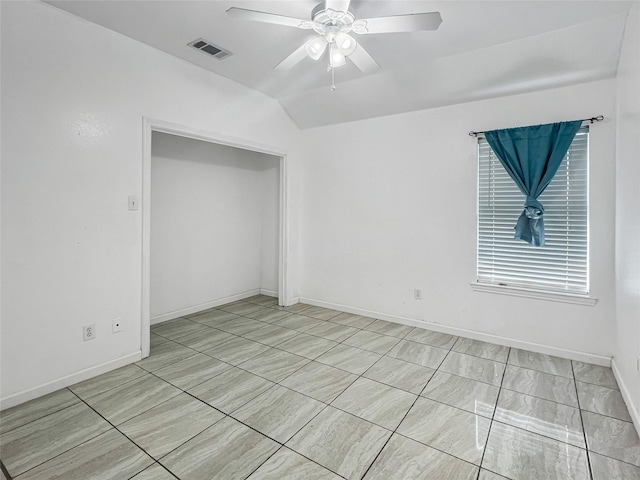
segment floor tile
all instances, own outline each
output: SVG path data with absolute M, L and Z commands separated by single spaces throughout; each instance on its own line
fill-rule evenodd
M 230 365 L 204 354 L 198 354 L 186 359 L 158 370 L 154 374 L 162 379 L 183 390 L 186 390 L 206 381 L 232 367 Z
M 482 467 L 511 479 L 522 480 L 558 479 L 567 480 L 589 480 L 589 472 L 586 451 L 577 447 L 497 422 L 492 425 Z
M 304 315 L 322 320 L 329 320 L 334 318 L 338 316 L 341 312 L 334 310 L 316 306 L 312 306 L 304 310 Z
M 157 460 L 223 418 L 225 415 L 187 394 L 183 393 L 145 412 L 118 426 L 118 429 Z
M 150 350 L 150 356 L 137 362 L 136 365 L 148 371 L 152 372 L 159 369 L 194 355 L 198 353 L 197 352 L 174 342 L 168 342 Z
M 163 323 L 154 325 L 151 330 L 153 333 L 172 340 L 175 340 L 181 337 L 201 331 L 202 331 L 209 327 L 187 319 L 181 319 L 181 320 L 165 324 Z
M 285 447 L 282 447 L 250 476 L 246 480 L 341 480 L 341 477 Z
M 417 401 L 396 431 L 412 439 L 479 466 L 489 431 L 490 419 L 480 416 L 421 397 Z
M 285 307 L 283 306 L 274 306 L 268 307 L 275 309 L 292 313 L 299 313 L 310 308 L 311 306 L 306 304 L 298 303 L 293 305 Z
M 88 380 L 75 384 L 68 388 L 81 398 L 87 398 L 91 396 L 99 394 L 147 374 L 147 371 L 133 364 L 131 364 L 111 371 Z
M 360 378 L 333 401 L 331 405 L 366 420 L 388 429 L 393 430 L 398 426 L 416 399 L 416 395 L 364 378 Z
M 112 428 L 108 423 L 83 403 L 76 404 L 17 428 L 0 436 L 0 457 L 10 474 L 14 477 Z
M 315 361 L 328 365 L 345 370 L 358 375 L 362 374 L 378 360 L 381 356 L 375 353 L 340 344 L 317 358 Z
M 376 320 L 373 318 L 355 314 L 345 313 L 340 313 L 339 315 L 330 319 L 331 322 L 340 324 L 360 329 L 364 328 L 374 322 Z
M 576 384 L 581 409 L 607 416 L 630 422 L 632 421 L 625 403 L 619 390 L 592 384 L 585 383 L 577 381 Z
M 497 405 L 494 420 L 580 447 L 586 448 L 580 412 L 577 408 L 507 390 L 502 390 Z
M 478 480 L 509 480 L 507 478 L 490 471 L 485 469 L 481 469 L 480 472 L 480 476 L 479 474 Z
M 265 308 L 260 310 L 246 314 L 245 316 L 249 318 L 255 319 L 263 322 L 270 323 L 275 323 L 279 320 L 286 318 L 293 314 L 290 312 L 284 311 L 280 311 L 269 308 Z
M 271 324 L 248 318 L 240 317 L 220 324 L 216 326 L 219 330 L 236 335 L 243 336 L 249 333 L 260 329 Z
M 95 396 L 84 400 L 101 415 L 114 425 L 118 425 L 135 416 L 140 414 L 165 401 L 181 393 L 181 391 L 168 383 L 150 374 L 149 374 Z
M 131 480 L 175 480 L 176 478 L 170 473 L 161 465 L 156 463 L 134 476 Z
M 391 350 L 386 355 L 390 357 L 421 365 L 430 368 L 437 369 L 449 351 L 444 349 L 406 340 L 402 340 Z
M 640 467 L 625 463 L 619 461 L 593 452 L 589 452 L 590 461 L 593 475 L 593 480 L 640 480 Z
M 246 299 L 245 300 L 246 302 L 255 304 L 263 306 L 272 306 L 278 304 L 278 297 L 271 296 L 260 294 Z
M 268 345 L 273 347 L 300 334 L 298 331 L 271 324 L 264 324 L 264 327 L 243 335 L 244 337 L 254 341 Z
M 303 366 L 311 360 L 281 350 L 275 349 L 271 349 L 239 365 L 239 367 L 274 382 L 279 382 Z
M 451 348 L 458 338 L 457 336 L 421 328 L 414 328 L 404 339 L 446 349 L 451 349 Z
M 233 365 L 237 365 L 253 357 L 270 349 L 269 346 L 240 337 L 236 337 L 211 349 L 204 351 L 203 353 Z
M 567 378 L 530 370 L 508 365 L 504 377 L 502 387 L 511 390 L 575 407 L 578 407 L 575 382 Z
M 382 320 L 377 320 L 364 328 L 367 330 L 372 331 L 378 333 L 396 337 L 402 338 L 411 331 L 414 327 L 397 323 L 390 322 Z
M 394 434 L 365 476 L 363 480 L 398 480 L 421 479 L 434 479 L 476 480 L 478 468 L 471 464 L 400 435 Z
M 499 389 L 498 387 L 466 378 L 438 371 L 429 382 L 421 395 L 427 398 L 480 415 L 490 418 L 492 417 L 498 397 Z
M 221 310 L 239 315 L 243 315 L 260 310 L 263 308 L 262 306 L 250 303 L 240 302 L 240 303 L 224 305 L 217 308 Z
M 364 377 L 416 394 L 419 394 L 435 372 L 435 370 L 412 363 L 385 356 L 380 359 L 363 374 Z
M 161 345 L 163 343 L 170 341 L 170 340 L 157 334 L 151 333 L 150 336 L 150 344 L 151 348 Z
M 314 359 L 339 344 L 338 343 L 323 338 L 302 333 L 297 336 L 278 345 L 277 348 L 309 359 Z
M 330 403 L 352 383 L 357 379 L 357 376 L 351 373 L 316 362 L 310 362 L 302 368 L 285 379 L 281 384 L 287 387 L 314 398 L 325 403 Z
M 112 429 L 56 457 L 20 476 L 20 480 L 84 479 L 98 480 L 103 479 L 116 479 L 129 478 L 152 464 L 153 460 L 124 436 L 115 429 Z
M 197 332 L 180 338 L 176 341 L 179 343 L 194 350 L 202 352 L 218 345 L 235 337 L 233 334 L 209 327 L 207 330 Z
M 288 447 L 334 472 L 350 480 L 360 479 L 390 436 L 391 432 L 359 418 L 331 407 L 327 407 L 287 443 Z
M 0 413 L 0 433 L 5 433 L 26 424 L 61 410 L 77 403 L 81 401 L 72 392 L 65 388 L 44 396 L 2 411 Z
M 305 331 L 305 333 L 317 336 L 338 342 L 343 341 L 359 331 L 355 328 L 329 322 L 326 322 L 322 324 Z
M 310 420 L 325 407 L 323 403 L 284 387 L 277 385 L 255 398 L 233 413 L 233 417 L 269 437 L 283 444 L 288 440 Z
M 636 431 L 632 423 L 623 421 L 589 412 L 583 411 L 582 414 L 584 427 L 587 439 L 588 448 L 595 452 L 633 465 L 640 466 L 640 440 Z
M 243 480 L 279 448 L 278 444 L 257 432 L 231 418 L 227 417 L 169 454 L 159 461 L 179 478 L 187 480 Z
M 508 363 L 519 367 L 565 377 L 573 380 L 573 372 L 570 360 L 565 359 L 554 356 L 513 348 L 512 348 L 508 359 Z
M 398 338 L 388 336 L 365 330 L 361 330 L 352 336 L 343 341 L 345 344 L 384 355 L 399 342 Z
M 451 349 L 456 352 L 488 359 L 505 363 L 507 362 L 509 351 L 509 347 L 462 337 L 459 338 Z
M 189 390 L 188 392 L 199 399 L 225 413 L 229 414 L 268 389 L 275 385 L 274 383 L 240 369 L 233 367 L 217 376 Z
M 576 361 L 572 361 L 575 376 L 575 380 L 583 382 L 612 388 L 619 389 L 614 375 L 611 368 L 610 368 Z
M 455 352 L 450 352 L 447 357 L 442 363 L 439 370 L 449 373 L 486 383 L 496 386 L 500 386 L 505 368 L 505 364 L 498 362 Z
M 278 320 L 272 322 L 276 325 L 287 328 L 295 330 L 302 332 L 306 332 L 311 329 L 325 324 L 325 321 L 305 316 L 301 314 L 294 314 Z
M 216 327 L 221 324 L 234 319 L 240 319 L 240 316 L 232 313 L 219 310 L 211 310 L 206 312 L 205 312 L 189 318 L 192 321 L 206 325 L 212 327 Z

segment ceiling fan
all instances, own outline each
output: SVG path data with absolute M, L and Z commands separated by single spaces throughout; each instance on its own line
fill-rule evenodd
M 442 19 L 439 12 L 422 13 L 362 19 L 356 19 L 353 13 L 349 11 L 350 0 L 326 0 L 315 7 L 311 13 L 311 20 L 300 19 L 264 12 L 234 7 L 227 9 L 227 14 L 235 19 L 275 24 L 315 31 L 318 35 L 303 44 L 273 68 L 282 71 L 290 69 L 307 57 L 318 61 L 328 49 L 328 69 L 332 74 L 332 90 L 335 90 L 334 69 L 345 64 L 348 57 L 359 70 L 366 74 L 378 69 L 379 65 L 350 33 L 358 35 L 435 30 L 440 26 Z

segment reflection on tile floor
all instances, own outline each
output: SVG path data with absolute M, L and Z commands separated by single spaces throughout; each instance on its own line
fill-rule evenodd
M 24 479 L 243 480 L 419 480 L 640 480 L 640 441 L 610 369 L 304 304 L 283 308 L 272 297 L 258 296 L 153 326 L 151 357 L 0 413 L 0 459 L 11 478 Z

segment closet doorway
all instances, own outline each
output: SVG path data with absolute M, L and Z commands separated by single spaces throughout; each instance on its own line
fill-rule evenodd
M 191 314 L 260 293 L 277 297 L 280 305 L 287 305 L 286 273 L 287 233 L 286 177 L 286 156 L 272 147 L 144 118 L 143 179 L 142 217 L 143 223 L 141 352 L 143 358 L 150 354 L 150 325 Z

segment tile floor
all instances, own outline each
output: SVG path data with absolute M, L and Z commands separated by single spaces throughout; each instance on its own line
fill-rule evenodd
M 397 480 L 427 479 L 440 480 L 640 480 L 640 442 L 610 369 L 307 305 L 281 309 L 271 297 L 259 296 L 152 327 L 151 357 L 0 413 L 0 454 L 4 478 L 85 480 L 92 479 L 163 480 L 167 479 L 332 480 L 336 479 Z

